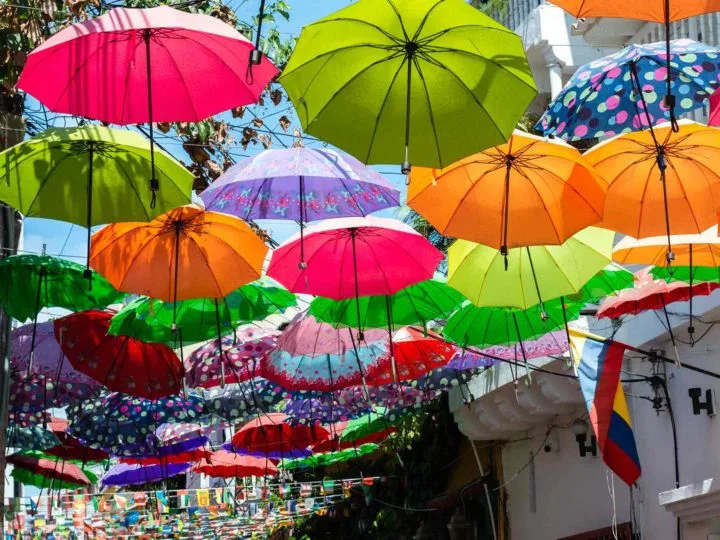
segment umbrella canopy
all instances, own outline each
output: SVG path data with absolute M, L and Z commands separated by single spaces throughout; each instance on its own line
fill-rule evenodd
M 447 367 L 459 370 L 490 367 L 497 361 L 493 358 L 516 361 L 521 354 L 518 344 L 510 346 L 502 345 L 486 347 L 479 351 L 460 350 L 453 359 L 449 362 Z M 561 354 L 568 350 L 567 333 L 563 330 L 547 333 L 538 339 L 523 342 L 523 347 L 528 360 Z
M 119 458 L 119 462 L 133 465 L 144 465 L 142 466 L 155 465 L 182 464 L 210 459 L 212 453 L 206 446 L 209 440 L 207 437 L 200 437 L 195 441 L 187 441 L 166 447 L 156 447 L 153 452 L 148 452 L 142 456 L 124 457 Z M 197 447 L 189 448 L 186 447 L 197 445 Z
M 154 154 L 155 175 L 164 188 L 157 192 L 154 206 L 148 180 L 153 175 L 149 141 L 137 132 L 92 125 L 80 127 L 50 129 L 5 151 L 0 154 L 0 168 L 2 175 L 0 186 L 0 200 L 12 206 L 28 217 L 40 217 L 66 221 L 87 227 L 101 224 L 124 221 L 148 221 L 165 211 L 178 206 L 189 203 L 194 177 L 184 166 L 167 153 L 158 150 Z M 45 79 L 44 86 L 52 91 L 57 91 Z
M 509 248 L 532 245 L 560 244 L 582 229 L 601 221 L 604 206 L 606 185 L 594 172 L 577 149 L 559 140 L 549 140 L 516 130 L 508 142 L 462 159 L 443 169 L 413 167 L 408 190 L 408 205 L 424 217 L 443 235 L 464 239 L 494 247 L 505 251 Z
M 160 425 L 154 432 L 154 436 L 161 445 L 170 444 L 189 440 L 193 440 L 199 437 L 204 436 L 215 428 L 208 426 L 206 427 L 199 424 L 187 423 L 169 423 Z
M 300 312 L 293 320 L 280 336 L 275 350 L 263 357 L 261 363 L 263 376 L 289 390 L 306 390 L 331 391 L 362 383 L 369 371 L 376 369 L 381 362 L 387 362 L 388 340 L 387 331 L 370 329 L 363 334 L 362 339 L 358 339 L 356 330 L 348 328 L 337 329 L 327 323 L 320 323 L 312 316 Z
M 648 44 L 632 45 L 618 52 L 594 61 L 579 68 L 558 96 L 554 99 L 537 125 L 544 133 L 572 141 L 590 138 L 607 137 L 635 131 L 670 120 L 673 116 L 661 97 L 667 90 L 667 48 L 665 42 Z M 706 101 L 718 88 L 717 72 L 720 68 L 720 57 L 716 48 L 687 39 L 670 41 L 672 59 L 670 73 L 670 88 L 678 97 L 676 105 L 680 114 L 703 107 Z M 658 1 L 652 5 L 659 6 L 664 2 Z M 685 1 L 672 0 L 679 5 Z
M 406 287 L 432 278 L 436 267 L 444 256 L 411 227 L 397 220 L 369 216 L 364 218 L 347 218 L 331 220 L 307 228 L 304 232 L 304 241 L 300 242 L 300 235 L 295 235 L 274 251 L 267 273 L 293 292 L 317 295 L 337 300 L 369 295 L 391 295 Z M 307 265 L 297 265 L 300 260 L 307 261 Z
M 458 291 L 439 281 L 427 280 L 407 287 L 390 296 L 370 296 L 338 301 L 326 298 L 316 298 L 310 304 L 308 313 L 319 321 L 328 323 L 334 326 L 344 326 L 354 328 L 384 328 L 399 327 L 417 324 L 425 326 L 433 320 L 445 318 L 462 303 L 463 297 Z M 357 318 L 358 308 L 358 301 L 361 319 Z
M 590 227 L 581 231 L 559 246 L 537 246 L 510 249 L 508 253 L 508 270 L 502 256 L 493 248 L 461 240 L 454 243 L 449 250 L 449 273 L 448 284 L 461 292 L 478 307 L 493 306 L 526 309 L 550 299 L 578 292 L 586 282 L 610 262 L 614 235 L 612 231 Z
M 201 195 L 207 209 L 229 213 L 247 220 L 266 219 L 294 220 L 303 222 L 350 216 L 364 216 L 379 210 L 400 205 L 399 190 L 373 169 L 364 165 L 353 156 L 326 148 L 299 148 L 270 149 L 248 158 L 232 166 L 207 188 Z
M 710 295 L 720 287 L 720 283 L 710 283 L 704 282 L 691 286 L 680 281 L 669 283 L 662 280 L 653 280 L 650 273 L 644 272 L 640 276 L 634 288 L 622 291 L 615 297 L 609 297 L 601 305 L 596 315 L 597 318 L 606 318 L 615 319 L 625 315 L 636 315 L 648 310 L 662 309 L 669 304 L 680 301 L 687 301 L 693 297 Z
M 282 465 L 282 469 L 287 470 L 298 470 L 314 468 L 321 468 L 359 458 L 373 453 L 379 449 L 378 444 L 366 443 L 355 447 L 322 454 L 318 454 L 305 458 L 288 461 Z
M 188 387 L 197 387 L 210 388 L 227 384 L 239 383 L 255 377 L 261 375 L 261 359 L 275 348 L 277 341 L 277 337 L 275 333 L 264 331 L 252 326 L 247 326 L 237 331 L 235 335 L 213 340 L 194 351 L 185 361 L 185 379 Z
M 32 475 L 38 475 L 44 477 L 45 481 L 44 486 L 48 488 L 52 486 L 54 481 L 64 482 L 78 487 L 91 485 L 91 482 L 84 471 L 76 465 L 56 458 L 40 457 L 43 454 L 23 453 L 18 453 L 10 455 L 6 459 L 7 463 L 26 470 Z
M 232 438 L 232 444 L 237 449 L 263 453 L 270 452 L 288 452 L 295 449 L 304 449 L 328 438 L 329 434 L 322 426 L 291 426 L 285 422 L 286 416 L 280 412 L 271 414 L 262 415 L 241 427 Z
M 41 323 L 24 325 L 13 330 L 11 335 L 10 358 L 11 371 L 20 377 L 27 377 L 28 375 L 39 376 L 54 384 L 57 392 L 61 386 L 72 391 L 73 385 L 82 385 L 91 389 L 99 389 L 101 385 L 94 379 L 84 373 L 75 369 L 63 352 L 54 334 L 54 324 L 51 320 Z M 33 350 L 33 331 L 35 335 L 35 344 Z
M 717 226 L 715 225 L 700 234 L 678 235 L 673 235 L 671 239 L 675 257 L 674 264 L 682 266 L 720 267 L 720 238 L 717 233 Z M 664 266 L 666 262 L 667 240 L 666 236 L 648 237 L 640 240 L 627 236 L 618 241 L 613 250 L 613 260 L 622 264 L 640 264 L 658 266 Z M 673 272 L 678 268 L 673 268 Z
M 62 259 L 43 255 L 26 255 L 10 256 L 0 261 L 0 282 L 5 285 L 0 287 L 0 306 L 13 318 L 22 321 L 35 318 L 42 309 L 53 307 L 64 308 L 73 311 L 81 311 L 96 308 L 102 308 L 121 301 L 124 295 L 119 292 L 99 274 L 93 273 L 91 278 L 92 288 L 88 288 L 88 282 L 84 276 L 85 268 L 79 264 Z
M 19 87 L 32 95 L 53 111 L 78 115 L 116 124 L 133 124 L 147 122 L 196 122 L 232 108 L 256 102 L 261 93 L 278 71 L 266 57 L 252 69 L 252 77 L 247 77 L 252 43 L 235 29 L 214 17 L 161 6 L 147 9 L 116 8 L 99 17 L 74 24 L 52 36 L 29 55 L 18 83 Z
M 270 461 L 266 459 L 234 453 L 223 450 L 218 450 L 210 455 L 208 461 L 199 463 L 193 468 L 193 472 L 203 474 L 207 476 L 219 478 L 242 478 L 252 476 L 275 476 L 279 473 L 277 467 Z
M 60 383 L 51 378 L 33 374 L 28 377 L 11 374 L 9 393 L 9 404 L 11 413 L 38 413 L 50 408 L 60 408 L 80 402 L 97 395 L 100 385 L 95 381 L 90 384 L 75 382 Z
M 515 343 L 536 339 L 550 332 L 563 328 L 567 322 L 577 319 L 584 304 L 576 302 L 567 302 L 559 298 L 554 298 L 544 303 L 544 307 L 537 305 L 524 310 L 498 307 L 477 307 L 469 303 L 450 317 L 443 331 L 444 336 L 461 346 L 485 347 L 495 345 L 511 345 Z M 544 308 L 545 318 L 540 315 Z
M 393 433 L 397 431 L 397 427 L 391 426 L 386 429 L 372 433 L 364 437 L 351 441 L 340 442 L 340 436 L 349 422 L 342 422 L 340 426 L 337 426 L 334 430 L 337 435 L 332 439 L 324 441 L 313 447 L 313 453 L 318 454 L 362 447 L 364 445 L 374 443 L 378 444 L 383 442 Z
M 628 18 L 638 19 L 652 22 L 663 23 L 667 18 L 671 21 L 676 21 L 715 11 L 720 11 L 720 0 L 677 0 L 637 3 L 629 4 L 620 0 L 550 0 L 550 2 L 564 9 L 576 17 L 593 18 L 597 17 Z M 669 11 L 666 11 L 666 6 L 669 6 Z
M 328 424 L 346 421 L 368 412 L 370 407 L 369 403 L 361 404 L 354 402 L 347 402 L 338 398 L 333 392 L 320 396 L 290 400 L 282 411 L 287 415 L 287 422 L 292 425 L 301 424 L 313 425 L 318 424 Z
M 454 346 L 445 342 L 431 331 L 423 331 L 410 327 L 406 327 L 394 333 L 392 337 L 391 350 L 389 361 L 380 363 L 376 369 L 369 370 L 367 376 L 367 385 L 376 386 L 417 379 L 432 370 L 444 366 L 454 355 L 457 350 Z
M 127 486 L 140 485 L 157 482 L 184 473 L 190 468 L 190 464 L 185 463 L 181 464 L 144 465 L 120 463 L 110 468 L 102 477 L 102 482 L 103 486 Z
M 51 487 L 55 490 L 74 490 L 85 488 L 89 485 L 97 483 L 98 478 L 91 470 L 79 469 L 76 465 L 65 462 L 61 462 L 66 469 L 78 477 L 74 479 L 67 477 L 61 479 L 56 477 L 55 473 L 45 474 L 45 471 L 39 472 L 34 472 L 21 466 L 14 466 L 10 476 L 18 482 L 24 485 L 33 486 L 42 489 L 46 489 Z M 82 474 L 82 476 L 76 472 L 78 468 Z
M 23 427 L 12 424 L 7 427 L 7 446 L 13 448 L 27 450 L 43 451 L 53 447 L 59 444 L 58 438 L 50 431 L 39 425 L 33 426 Z
M 140 297 L 126 306 L 112 319 L 108 333 L 114 335 L 127 335 L 149 342 L 158 342 L 177 347 L 179 337 L 177 332 L 172 332 L 173 312 L 176 317 L 176 324 L 183 329 L 182 334 L 183 344 L 189 344 L 208 340 L 218 336 L 218 325 L 221 334 L 229 334 L 240 324 L 263 319 L 274 313 L 282 312 L 296 304 L 295 295 L 278 286 L 273 286 L 267 278 L 243 286 L 221 299 L 207 298 L 179 301 L 176 306 L 172 303 L 146 297 Z
M 54 321 L 55 335 L 63 351 L 75 368 L 91 377 L 111 390 L 153 399 L 159 398 L 178 392 L 182 386 L 183 367 L 173 350 L 161 344 L 143 342 L 127 336 L 114 336 L 106 334 L 113 314 L 99 311 L 90 311 L 69 315 Z
M 256 415 L 273 411 L 277 405 L 287 399 L 287 391 L 280 386 L 260 377 L 256 377 L 238 384 L 229 384 L 223 388 L 214 388 L 210 390 L 203 390 L 203 396 L 207 412 L 217 417 L 230 421 L 246 421 Z
M 67 432 L 68 424 L 66 420 L 54 419 L 48 426 L 54 435 L 58 439 L 58 443 L 52 447 L 45 450 L 45 453 L 62 459 L 79 461 L 83 463 L 100 461 L 104 461 L 110 458 L 108 453 L 102 450 L 90 448 L 82 444 L 82 442 Z
M 108 226 L 93 235 L 90 264 L 119 289 L 149 296 L 170 302 L 195 298 L 223 298 L 241 286 L 259 278 L 268 248 L 246 223 L 238 218 L 224 214 L 205 211 L 193 204 L 171 210 L 148 223 L 121 223 Z
M 720 130 L 683 120 L 676 133 L 669 124 L 647 131 L 625 134 L 599 144 L 586 153 L 587 160 L 594 165 L 597 171 L 609 184 L 604 215 L 603 226 L 635 238 L 642 238 L 673 234 L 698 234 L 717 224 L 718 205 L 715 201 L 715 193 L 720 181 L 715 165 L 720 158 Z
M 349 421 L 341 433 L 339 439 L 340 443 L 354 442 L 367 437 L 374 433 L 382 432 L 388 429 L 394 423 L 386 415 L 387 409 L 380 407 L 377 411 L 360 417 L 354 420 Z
M 517 35 L 461 0 L 402 0 L 391 3 L 386 0 L 362 0 L 305 27 L 280 80 L 293 102 L 305 131 L 342 148 L 366 163 L 404 163 L 433 167 L 443 167 L 463 157 L 505 141 L 537 92 L 521 41 Z
M 194 422 L 205 416 L 204 401 L 198 396 L 190 395 L 186 397 L 174 396 L 152 400 L 137 398 L 113 392 L 107 396 L 97 398 L 69 407 L 67 411 L 69 422 L 68 432 L 89 447 L 105 450 L 115 455 L 131 456 L 155 451 L 157 445 L 152 441 L 148 442 L 148 438 L 161 424 Z

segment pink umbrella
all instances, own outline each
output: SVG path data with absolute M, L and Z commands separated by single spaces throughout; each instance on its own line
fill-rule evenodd
M 714 92 L 710 97 L 710 109 L 708 123 L 709 126 L 720 126 L 720 94 Z
M 145 9 L 116 8 L 97 18 L 74 24 L 51 37 L 30 54 L 17 86 L 31 94 L 53 111 L 78 115 L 116 124 L 150 123 L 151 149 L 154 145 L 152 122 L 199 121 L 225 110 L 256 102 L 263 90 L 279 70 L 265 57 L 250 71 L 252 43 L 232 27 L 213 17 L 179 11 L 167 6 Z M 155 191 L 158 187 L 153 177 L 151 187 Z
M 408 286 L 432 278 L 435 270 L 443 256 L 430 242 L 409 226 L 397 220 L 369 216 L 329 220 L 307 228 L 304 233 L 304 247 L 301 243 L 299 234 L 291 238 L 274 251 L 267 273 L 293 292 L 311 294 L 340 300 L 362 296 L 379 295 L 391 295 Z M 296 264 L 303 259 L 307 264 Z M 305 256 L 301 258 L 303 247 Z

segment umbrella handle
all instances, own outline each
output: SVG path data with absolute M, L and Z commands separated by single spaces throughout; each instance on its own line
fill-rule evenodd
M 265 4 L 265 0 L 261 0 L 260 3 L 258 18 L 258 26 L 255 38 L 255 46 L 250 52 L 248 67 L 246 73 L 246 83 L 250 85 L 254 84 L 253 70 L 253 66 L 261 64 L 263 55 L 260 49 L 260 43 L 262 31 L 262 25 L 264 17 Z

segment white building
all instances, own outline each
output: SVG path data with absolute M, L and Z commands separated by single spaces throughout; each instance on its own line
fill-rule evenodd
M 531 363 L 559 375 L 534 372 L 529 386 L 520 367 L 520 383 L 513 382 L 518 370 L 507 364 L 497 365 L 469 384 L 473 401 L 467 406 L 458 390 L 450 394 L 450 405 L 460 430 L 472 440 L 502 442 L 502 478 L 508 535 L 500 537 L 512 540 L 584 540 L 617 539 L 678 540 L 677 527 L 683 540 L 720 540 L 720 423 L 704 409 L 696 410 L 690 392 L 700 392 L 699 403 L 705 403 L 707 391 L 714 395 L 720 388 L 720 379 L 670 364 L 626 354 L 623 380 L 657 376 L 665 382 L 674 415 L 676 438 L 663 387 L 641 381 L 624 384 L 643 471 L 636 488 L 632 491 L 605 466 L 600 456 L 582 456 L 571 423 L 588 416 L 578 382 L 561 374 L 572 374 L 565 360 L 541 359 Z M 537 0 L 511 0 L 503 22 L 521 34 L 541 95 L 536 105 L 541 110 L 580 65 L 633 43 L 646 43 L 663 40 L 662 28 L 655 24 L 605 19 L 578 21 L 553 5 Z M 687 342 L 687 303 L 671 304 L 670 318 L 681 362 L 720 374 L 720 300 L 720 291 L 709 297 L 694 299 L 694 312 L 703 322 L 695 322 L 697 343 L 693 348 Z M 642 349 L 659 351 L 670 359 L 676 357 L 662 312 L 649 312 L 625 320 L 619 328 L 606 320 L 584 319 L 576 324 L 607 337 L 614 331 L 617 340 Z M 672 24 L 673 38 L 688 37 L 712 44 L 720 43 L 720 13 Z M 675 438 L 677 442 L 678 484 L 675 477 Z

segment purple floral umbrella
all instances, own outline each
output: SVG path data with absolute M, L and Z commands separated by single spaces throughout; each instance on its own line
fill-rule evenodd
M 244 160 L 229 169 L 200 195 L 208 210 L 215 210 L 235 215 L 244 219 L 280 219 L 304 222 L 342 217 L 360 217 L 385 208 L 399 206 L 399 191 L 376 171 L 366 166 L 350 155 L 333 150 L 301 147 L 297 148 L 267 150 L 257 155 Z
M 133 465 L 121 463 L 109 469 L 102 477 L 102 482 L 103 486 L 129 486 L 157 482 L 176 475 L 186 472 L 189 468 L 191 464 L 149 465 L 151 466 Z

